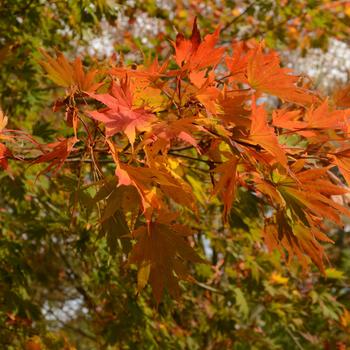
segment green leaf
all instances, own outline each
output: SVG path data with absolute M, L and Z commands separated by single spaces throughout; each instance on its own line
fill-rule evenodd
M 236 300 L 236 304 L 238 307 L 240 312 L 246 320 L 249 314 L 249 308 L 245 297 L 241 289 L 240 288 L 236 288 L 234 289 Z
M 336 279 L 341 280 L 345 278 L 344 273 L 343 271 L 338 270 L 334 268 L 327 268 L 325 271 L 326 277 L 330 279 Z

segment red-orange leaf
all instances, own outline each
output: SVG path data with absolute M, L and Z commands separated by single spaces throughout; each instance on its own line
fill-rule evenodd
M 4 144 L 0 143 L 0 167 L 1 167 L 6 170 L 8 169 L 8 158 L 13 156 L 12 153 Z M 0 110 L 0 141 L 3 140 L 11 140 L 11 137 L 4 134 L 5 127 L 7 124 L 8 120 L 7 116 L 3 113 L 1 109 Z
M 195 123 L 200 123 L 201 121 L 199 118 L 193 117 L 178 119 L 177 120 L 175 115 L 169 114 L 167 121 L 161 121 L 153 125 L 151 130 L 145 135 L 143 145 L 153 143 L 155 142 L 160 145 L 160 149 L 164 152 L 170 147 L 172 141 L 176 140 L 181 140 L 193 146 L 198 149 L 197 142 L 194 136 L 194 133 L 200 131 L 205 131 L 205 129 Z
M 348 185 L 350 186 L 350 148 L 346 148 L 344 149 L 340 149 L 335 153 L 330 155 L 333 160 L 334 165 L 336 165 L 339 169 L 341 173 L 344 177 Z
M 123 80 L 119 87 L 113 81 L 110 94 L 88 94 L 93 98 L 105 104 L 108 108 L 97 111 L 88 111 L 89 115 L 93 118 L 104 123 L 106 127 L 106 136 L 112 136 L 119 132 L 124 132 L 132 144 L 134 143 L 136 135 L 136 131 L 146 131 L 150 129 L 152 122 L 156 120 L 154 115 L 143 108 L 137 108 L 133 106 L 133 97 L 127 80 Z
M 8 169 L 8 158 L 12 156 L 12 154 L 9 150 L 4 144 L 0 143 L 0 167 L 1 167 L 6 170 Z
M 250 122 L 248 118 L 249 112 L 244 105 L 249 96 L 248 96 L 246 91 L 229 91 L 224 88 L 218 97 L 218 103 L 221 110 L 218 114 L 218 118 L 220 118 L 226 124 L 230 124 L 234 126 L 246 128 L 250 126 Z
M 307 128 L 328 129 L 340 129 L 344 127 L 345 113 L 347 112 L 344 110 L 331 110 L 326 99 L 323 103 L 316 108 L 312 107 L 306 112 L 305 119 L 307 123 Z
M 235 197 L 235 193 L 237 184 L 236 175 L 238 160 L 234 155 L 233 157 L 224 163 L 218 166 L 213 170 L 221 175 L 219 180 L 215 186 L 213 190 L 213 195 L 220 193 L 224 204 L 224 209 L 223 216 L 225 221 L 227 220 L 227 216 Z
M 53 175 L 57 173 L 63 165 L 66 160 L 73 150 L 74 145 L 79 140 L 75 137 L 71 137 L 58 142 L 53 143 L 45 145 L 52 151 L 49 151 L 34 161 L 33 164 L 41 163 L 46 162 L 52 162 L 49 166 L 39 173 L 39 175 L 52 169 L 54 169 Z
M 276 52 L 264 53 L 262 43 L 250 51 L 239 61 L 242 67 L 235 73 L 238 75 L 235 78 L 239 81 L 249 84 L 254 89 L 259 92 L 263 92 L 269 94 L 277 96 L 283 100 L 296 103 L 298 104 L 307 105 L 317 101 L 317 98 L 307 90 L 296 86 L 299 77 L 291 74 L 291 70 L 287 68 L 281 68 L 279 56 Z M 242 68 L 245 73 L 246 74 L 242 74 Z M 233 66 L 229 60 L 229 65 Z M 239 55 L 243 55 L 240 51 Z M 233 69 L 233 75 L 235 72 Z
M 269 126 L 267 120 L 267 113 L 263 106 L 256 106 L 255 101 L 253 101 L 251 118 L 252 120 L 249 138 L 249 140 L 258 145 L 259 145 L 277 158 L 275 159 L 283 165 L 287 167 L 287 158 L 284 151 L 279 144 L 278 140 L 273 127 Z
M 208 67 L 217 65 L 221 59 L 226 48 L 215 48 L 219 35 L 219 28 L 212 34 L 206 35 L 202 43 L 201 40 L 195 19 L 193 26 L 192 34 L 190 40 L 186 39 L 183 34 L 178 34 L 176 38 L 176 43 L 174 44 L 175 50 L 175 58 L 176 62 L 183 70 L 187 69 L 192 70 L 200 70 Z
M 333 99 L 336 106 L 343 107 L 349 107 L 350 109 L 350 84 L 337 90 L 333 95 Z
M 273 112 L 273 125 L 277 127 L 282 128 L 289 130 L 296 130 L 301 129 L 306 127 L 308 125 L 304 121 L 300 120 L 302 116 L 301 111 L 297 110 L 278 109 Z
M 126 67 L 115 67 L 110 70 L 111 74 L 115 75 L 120 78 L 124 78 L 126 75 L 130 77 L 134 77 L 140 79 L 144 79 L 148 81 L 154 81 L 163 76 L 166 76 L 165 71 L 169 63 L 169 59 L 164 62 L 160 65 L 157 57 L 151 60 L 150 57 L 144 64 L 139 66 L 135 69 L 131 69 Z

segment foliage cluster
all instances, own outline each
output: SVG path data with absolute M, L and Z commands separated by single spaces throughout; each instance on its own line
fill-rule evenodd
M 164 42 L 163 37 L 154 38 L 154 47 L 145 51 L 143 62 L 127 62 L 121 54 L 103 61 L 87 58 L 70 59 L 58 51 L 56 57 L 38 48 L 51 46 L 68 51 L 62 32 L 69 27 L 74 32 L 97 26 L 102 17 L 112 22 L 117 14 L 106 1 L 96 1 L 92 6 L 79 0 L 56 3 L 5 1 L 2 8 L 13 9 L 3 25 L 5 29 L 0 53 L 1 103 L 3 110 L 0 117 L 0 222 L 0 342 L 9 349 L 128 349 L 132 348 L 191 349 L 295 349 L 344 348 L 349 342 L 350 319 L 349 304 L 350 251 L 345 230 L 349 214 L 347 206 L 350 175 L 349 115 L 350 99 L 348 86 L 327 97 L 312 88 L 312 82 L 282 67 L 277 52 L 267 47 L 285 45 L 294 48 L 307 35 L 315 40 L 303 40 L 303 48 L 326 44 L 321 40 L 335 33 L 341 38 L 346 34 L 346 12 L 341 4 L 325 1 L 255 2 L 219 7 L 209 0 L 206 9 L 211 16 L 198 18 L 202 26 L 223 23 L 202 39 L 195 19 L 190 35 L 168 33 L 172 44 Z M 181 29 L 192 13 L 201 11 L 196 2 L 176 5 L 176 16 L 172 20 L 151 1 L 137 2 L 128 9 L 131 24 L 135 9 L 141 9 Z M 256 29 L 247 28 L 246 41 L 232 41 L 243 20 Z M 126 33 L 121 49 L 126 55 L 128 47 L 137 48 L 141 43 Z M 17 28 L 19 23 L 27 28 L 27 33 Z

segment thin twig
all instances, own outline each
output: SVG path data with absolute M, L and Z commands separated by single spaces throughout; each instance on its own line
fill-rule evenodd
M 217 163 L 217 164 L 221 164 L 221 162 L 215 162 L 210 160 L 206 160 L 199 158 L 197 158 L 185 155 L 180 154 L 170 151 L 169 150 L 168 154 L 174 156 L 187 159 L 196 161 L 201 162 L 208 164 Z
M 243 16 L 254 6 L 255 2 L 253 0 L 253 2 L 249 4 L 245 10 L 237 16 L 235 17 L 222 28 L 221 32 L 225 31 L 227 29 L 238 20 Z
M 286 326 L 286 330 L 287 332 L 295 343 L 300 350 L 304 350 L 304 349 L 298 340 L 290 330 L 288 326 Z

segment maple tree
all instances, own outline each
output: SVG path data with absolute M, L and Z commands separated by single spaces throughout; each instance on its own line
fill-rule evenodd
M 41 136 L 17 128 L 8 129 L 12 110 L 0 113 L 0 164 L 5 195 L 10 197 L 9 203 L 0 203 L 2 217 L 17 216 L 20 222 L 4 225 L 4 260 L 22 253 L 13 237 L 23 219 L 24 255 L 36 246 L 28 238 L 48 229 L 39 224 L 40 218 L 49 217 L 51 237 L 41 233 L 48 243 L 41 248 L 60 258 L 65 266 L 64 271 L 52 261 L 53 276 L 42 277 L 41 264 L 51 265 L 45 254 L 35 256 L 27 263 L 22 259 L 16 268 L 30 271 L 35 281 L 36 272 L 50 284 L 70 278 L 89 307 L 96 312 L 93 332 L 105 334 L 108 344 L 115 342 L 113 336 L 127 326 L 112 312 L 119 307 L 120 315 L 127 317 L 128 311 L 117 305 L 113 299 L 130 300 L 141 323 L 147 324 L 147 307 L 142 313 L 136 299 L 146 303 L 149 283 L 158 310 L 185 291 L 195 290 L 199 298 L 189 297 L 184 303 L 198 313 L 203 309 L 210 320 L 217 305 L 235 302 L 239 313 L 250 325 L 240 331 L 247 344 L 254 344 L 263 330 L 250 308 L 249 285 L 242 285 L 244 279 L 257 286 L 257 298 L 265 306 L 270 299 L 283 294 L 301 307 L 303 293 L 310 293 L 310 309 L 319 301 L 322 310 L 321 314 L 346 332 L 350 325 L 348 309 L 325 291 L 312 294 L 311 290 L 317 281 L 312 281 L 299 292 L 296 286 L 308 276 L 317 276 L 318 281 L 330 279 L 342 283 L 342 272 L 331 268 L 326 247 L 337 239 L 330 231 L 343 229 L 349 219 L 348 199 L 350 172 L 348 86 L 329 96 L 313 88 L 311 83 L 282 66 L 278 53 L 261 41 L 235 41 L 223 46 L 220 41 L 221 26 L 203 37 L 194 18 L 191 35 L 179 33 L 171 42 L 174 51 L 167 58 L 146 56 L 141 64 L 131 64 L 116 56 L 105 62 L 93 62 L 89 68 L 83 66 L 81 58 L 69 59 L 59 51 L 55 57 L 42 49 L 38 62 L 50 81 L 57 85 L 51 109 L 56 118 L 57 132 Z M 33 302 L 29 307 L 13 290 L 3 297 L 7 300 L 16 295 L 15 301 L 4 312 L 4 324 L 26 329 L 39 312 Z M 67 245 L 60 251 L 58 241 L 77 234 L 76 249 L 95 258 L 103 268 L 96 269 L 93 262 L 77 261 Z M 154 327 L 179 337 L 186 337 L 186 331 L 171 322 L 167 324 L 158 319 Z M 74 271 L 88 265 L 86 274 L 96 274 L 101 282 L 84 289 L 84 278 Z M 54 340 L 32 336 L 25 339 L 26 348 L 42 348 Z M 215 347 L 231 348 L 236 341 L 220 333 Z M 270 309 L 286 321 L 288 310 L 272 305 Z M 119 260 L 110 277 L 102 276 L 110 267 L 110 258 Z M 190 323 L 190 316 L 183 305 L 179 316 L 184 324 Z M 82 330 L 82 335 L 101 346 L 100 340 Z M 317 341 L 306 331 L 301 335 L 311 343 Z M 64 336 L 59 347 L 69 347 L 69 341 Z M 17 207 L 15 197 L 21 197 L 26 204 Z M 258 346 L 271 346 L 268 340 L 262 339 Z M 348 340 L 344 336 L 339 336 L 340 347 Z M 27 184 L 21 184 L 21 176 L 28 176 Z M 11 272 L 4 267 L 4 281 Z M 293 313 L 293 322 L 298 325 L 298 315 Z M 228 295 L 220 289 L 224 282 Z M 223 315 L 228 321 L 237 316 Z M 26 221 L 29 214 L 39 216 Z M 18 277 L 20 286 L 28 284 Z M 282 268 L 289 278 L 281 276 Z M 154 340 L 149 336 L 149 349 Z M 134 334 L 136 345 L 140 335 Z M 268 280 L 260 283 L 262 276 Z M 116 327 L 110 329 L 107 322 Z

